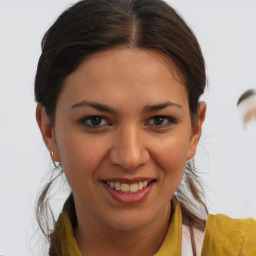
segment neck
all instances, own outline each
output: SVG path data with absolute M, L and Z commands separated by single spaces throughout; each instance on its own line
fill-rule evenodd
M 102 256 L 100 255 L 108 256 L 131 255 L 135 256 L 148 255 L 154 255 L 160 248 L 164 240 L 168 230 L 170 220 L 171 204 L 169 204 L 163 212 L 148 224 L 139 228 L 131 230 L 116 230 L 92 218 L 86 214 L 82 214 L 77 208 L 78 225 L 75 231 L 75 237 L 79 248 L 83 256 Z

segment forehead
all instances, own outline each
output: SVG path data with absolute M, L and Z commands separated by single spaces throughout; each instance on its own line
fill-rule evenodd
M 132 103 L 132 99 L 136 99 L 145 104 L 149 101 L 153 104 L 160 100 L 159 97 L 161 97 L 161 101 L 177 101 L 187 99 L 187 93 L 183 77 L 172 60 L 163 54 L 153 50 L 140 49 L 134 48 L 116 48 L 99 52 L 91 55 L 86 58 L 73 73 L 68 76 L 66 80 L 64 89 L 60 98 L 64 98 L 67 100 L 75 101 L 84 100 L 84 97 L 97 101 L 109 101 L 113 100 L 123 102 L 127 98 L 127 104 Z
M 134 69 L 136 69 L 137 73 L 151 73 L 151 75 L 157 75 L 157 73 L 167 74 L 172 76 L 180 83 L 184 85 L 185 81 L 184 77 L 182 73 L 177 67 L 172 59 L 168 56 L 162 52 L 150 49 L 140 48 L 131 48 L 117 47 L 97 52 L 88 56 L 87 56 L 83 62 L 79 66 L 69 77 L 71 77 L 77 73 L 83 72 L 85 74 L 91 72 L 97 71 L 98 73 L 109 72 L 109 76 L 113 73 L 110 71 L 115 71 L 119 73 L 124 75 L 129 72 L 134 72 Z

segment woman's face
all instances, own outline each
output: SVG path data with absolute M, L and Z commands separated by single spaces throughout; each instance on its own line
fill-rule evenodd
M 81 63 L 77 70 L 68 76 L 57 102 L 55 124 L 51 131 L 51 136 L 46 143 L 50 151 L 54 151 L 56 160 L 61 161 L 66 177 L 72 189 L 78 214 L 82 214 L 88 216 L 95 221 L 116 229 L 135 229 L 148 224 L 162 215 L 170 206 L 170 201 L 183 176 L 187 160 L 194 156 L 199 138 L 205 111 L 205 106 L 201 104 L 200 117 L 193 128 L 191 124 L 187 92 L 182 77 L 175 67 L 171 60 L 167 60 L 162 54 L 150 50 L 118 48 L 100 52 L 89 57 Z

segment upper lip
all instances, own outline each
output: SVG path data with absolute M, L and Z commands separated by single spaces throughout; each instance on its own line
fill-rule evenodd
M 137 177 L 135 178 L 130 179 L 124 178 L 111 178 L 103 179 L 100 181 L 107 182 L 116 182 L 128 184 L 132 184 L 134 183 L 146 181 L 150 182 L 154 180 L 156 180 L 156 179 L 148 177 Z

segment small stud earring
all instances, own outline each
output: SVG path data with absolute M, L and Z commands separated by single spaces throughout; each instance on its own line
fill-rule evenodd
M 53 151 L 50 153 L 51 157 L 55 156 L 54 155 L 54 152 Z

